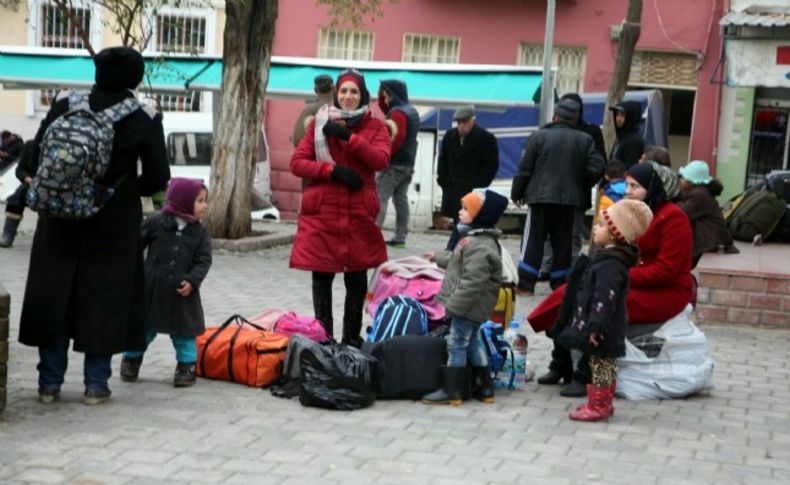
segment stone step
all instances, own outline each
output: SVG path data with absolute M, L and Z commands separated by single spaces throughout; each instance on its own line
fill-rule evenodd
M 720 270 L 700 270 L 698 277 L 699 287 L 696 314 L 700 322 L 733 323 L 773 326 L 790 328 L 790 275 L 724 272 Z

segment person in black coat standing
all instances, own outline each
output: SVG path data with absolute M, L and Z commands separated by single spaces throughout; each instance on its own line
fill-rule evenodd
M 163 189 L 170 177 L 161 115 L 149 107 L 144 107 L 115 123 L 111 159 L 106 175 L 106 183 L 118 186 L 105 206 L 93 217 L 80 220 L 55 219 L 44 215 L 39 216 L 33 242 L 28 276 L 21 314 L 19 340 L 22 344 L 39 347 L 39 401 L 51 404 L 59 395 L 66 369 L 69 340 L 73 340 L 73 350 L 85 353 L 84 378 L 86 404 L 97 404 L 108 399 L 111 393 L 107 383 L 111 373 L 110 365 L 112 354 L 128 350 L 144 350 L 146 341 L 143 258 L 140 240 L 141 196 L 149 196 Z M 90 108 L 94 111 L 103 110 L 135 95 L 134 90 L 143 79 L 144 65 L 142 56 L 132 48 L 116 47 L 102 50 L 95 56 L 96 82 L 89 95 Z M 68 93 L 60 93 L 35 136 L 33 159 L 38 160 L 40 143 L 48 125 L 69 110 Z M 138 176 L 138 159 L 142 170 Z
M 575 126 L 577 130 L 586 133 L 592 137 L 596 151 L 600 154 L 603 159 L 605 164 L 607 163 L 604 140 L 601 128 L 595 124 L 589 123 L 584 120 L 584 108 L 583 101 L 580 95 L 576 93 L 568 93 L 562 96 L 561 100 L 569 99 L 579 104 L 579 115 L 578 120 Z M 581 207 L 577 209 L 574 218 L 574 223 L 572 241 L 572 258 L 576 258 L 581 252 L 583 241 L 583 237 L 586 232 L 585 227 L 585 214 L 592 206 L 592 195 L 584 199 Z M 553 255 L 550 243 L 547 241 L 544 246 L 544 255 L 539 274 L 539 281 L 549 281 L 553 259 Z M 589 186 L 587 191 L 591 193 L 592 187 L 596 185 L 599 181 L 595 181 Z
M 590 197 L 589 186 L 601 177 L 604 165 L 603 158 L 595 149 L 594 142 L 590 136 L 575 129 L 579 108 L 578 103 L 566 98 L 555 106 L 553 121 L 531 135 L 528 140 L 511 189 L 511 199 L 519 206 L 525 203 L 529 205 L 522 243 L 522 261 L 518 264 L 519 280 L 517 291 L 523 295 L 532 295 L 537 281 L 546 237 L 550 238 L 553 251 L 553 259 L 550 282 L 553 289 L 565 282 L 571 268 L 572 252 L 571 246 L 575 213 Z
M 145 262 L 146 298 L 147 305 L 146 320 L 148 325 L 147 344 L 153 341 L 157 333 L 169 334 L 176 352 L 177 363 L 173 380 L 175 388 L 194 385 L 196 377 L 197 348 L 195 338 L 205 331 L 204 314 L 199 289 L 209 270 L 212 262 L 211 239 L 207 229 L 200 222 L 208 207 L 207 200 L 208 192 L 201 179 L 173 178 L 167 191 L 165 207 L 144 222 L 141 232 L 142 246 L 148 249 Z M 143 352 L 125 352 L 121 364 L 121 379 L 127 382 L 136 382 L 143 357 Z
M 474 189 L 490 186 L 499 168 L 499 155 L 497 142 L 495 136 L 477 124 L 473 106 L 464 106 L 457 109 L 453 116 L 456 126 L 445 133 L 441 143 L 437 166 L 437 181 L 442 190 L 441 214 L 454 220 L 454 228 L 446 248 L 452 252 L 460 237 L 456 228 L 458 224 L 458 213 L 461 207 L 459 200 Z

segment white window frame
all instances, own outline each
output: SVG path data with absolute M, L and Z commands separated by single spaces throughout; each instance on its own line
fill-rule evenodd
M 205 21 L 205 49 L 203 55 L 216 55 L 217 51 L 216 39 L 217 19 L 216 10 L 207 8 L 193 7 L 188 5 L 180 8 L 164 6 L 160 8 L 157 13 L 158 15 L 179 16 L 199 18 L 202 17 Z M 157 44 L 158 34 L 158 20 L 153 18 L 153 11 L 149 9 L 148 14 L 152 27 L 151 39 L 144 53 L 157 54 L 162 54 Z
M 375 32 L 364 30 L 339 29 L 328 27 L 320 27 L 318 35 L 318 45 L 316 58 L 331 59 L 356 60 L 363 61 L 373 61 L 375 42 Z M 330 49 L 337 50 L 337 47 L 330 46 L 328 42 L 329 35 L 344 36 L 344 44 L 343 49 L 344 53 L 343 57 L 329 56 Z M 370 49 L 364 51 L 357 46 L 358 39 L 362 37 L 369 38 L 370 42 Z M 360 57 L 355 54 L 358 52 L 369 52 L 368 57 Z
M 42 12 L 41 6 L 48 4 L 55 5 L 47 0 L 27 0 L 28 17 L 27 28 L 27 46 L 32 47 L 41 47 L 43 29 L 40 24 Z M 96 51 L 102 48 L 102 36 L 101 7 L 94 2 L 90 7 L 91 20 L 90 24 L 89 41 Z M 26 90 L 25 99 L 25 115 L 31 117 L 48 110 L 50 106 L 45 106 L 40 103 L 41 90 Z M 58 50 L 66 53 L 83 55 L 87 53 L 86 49 L 63 48 Z M 88 7 L 86 0 L 73 0 L 74 6 L 79 7 Z
M 460 63 L 461 41 L 461 37 L 457 36 L 443 36 L 430 34 L 414 33 L 404 33 L 402 45 L 402 54 L 401 58 L 403 62 L 418 63 L 431 63 L 454 64 Z M 410 57 L 414 56 L 413 46 L 416 40 L 429 42 L 429 60 L 415 60 Z M 447 41 L 455 43 L 457 47 L 454 58 L 450 61 L 440 59 L 439 54 L 439 46 L 442 41 Z M 407 50 L 407 47 L 412 47 L 411 51 Z
M 554 75 L 554 85 L 560 95 L 563 95 L 571 92 L 584 93 L 584 84 L 586 72 L 586 66 L 588 58 L 587 53 L 587 48 L 584 46 L 562 45 L 554 45 L 552 51 L 552 66 L 557 69 Z M 531 42 L 520 42 L 518 47 L 517 62 L 518 65 L 536 65 L 542 67 L 543 61 L 543 45 Z M 579 68 L 578 75 L 569 76 L 567 70 L 567 66 L 560 65 L 559 58 L 563 50 L 565 53 L 582 53 L 582 64 Z M 535 63 L 527 63 L 526 52 L 528 48 L 531 49 L 539 49 L 539 53 Z M 576 84 L 576 87 L 570 86 L 572 82 Z

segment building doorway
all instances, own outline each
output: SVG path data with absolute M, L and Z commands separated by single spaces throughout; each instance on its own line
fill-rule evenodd
M 790 124 L 788 120 L 790 116 L 790 90 L 782 89 L 758 89 L 755 105 L 754 117 L 747 171 L 747 185 L 752 185 L 762 180 L 766 174 L 773 170 L 790 170 Z

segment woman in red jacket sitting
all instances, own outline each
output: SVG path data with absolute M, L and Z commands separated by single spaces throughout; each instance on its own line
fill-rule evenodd
M 367 269 L 376 267 L 387 260 L 386 248 L 380 229 L 374 224 L 380 209 L 374 174 L 387 167 L 390 159 L 390 138 L 385 123 L 372 117 L 368 109 L 370 96 L 362 74 L 355 70 L 345 70 L 337 77 L 333 105 L 324 105 L 307 128 L 290 161 L 291 173 L 308 181 L 303 193 L 297 231 L 290 259 L 290 268 L 312 271 L 312 292 L 315 315 L 324 325 L 329 334 L 333 336 L 332 297 L 332 283 L 336 273 L 343 273 L 346 291 L 343 324 L 342 343 L 361 346 L 362 312 L 367 289 Z
M 644 201 L 653 210 L 654 217 L 646 233 L 637 240 L 641 258 L 639 264 L 629 270 L 630 288 L 626 302 L 629 324 L 657 323 L 665 321 L 679 314 L 691 300 L 694 286 L 691 270 L 693 236 L 689 220 L 684 211 L 668 200 L 661 179 L 650 163 L 641 163 L 631 167 L 627 174 L 626 198 Z M 541 384 L 557 384 L 561 380 L 574 382 L 561 393 L 566 396 L 580 396 L 585 394 L 584 384 L 589 377 L 583 371 L 574 373 L 569 351 L 555 344 L 548 372 L 537 380 Z M 564 286 L 559 288 L 542 302 L 527 318 L 535 332 L 548 330 L 553 326 L 565 290 Z

